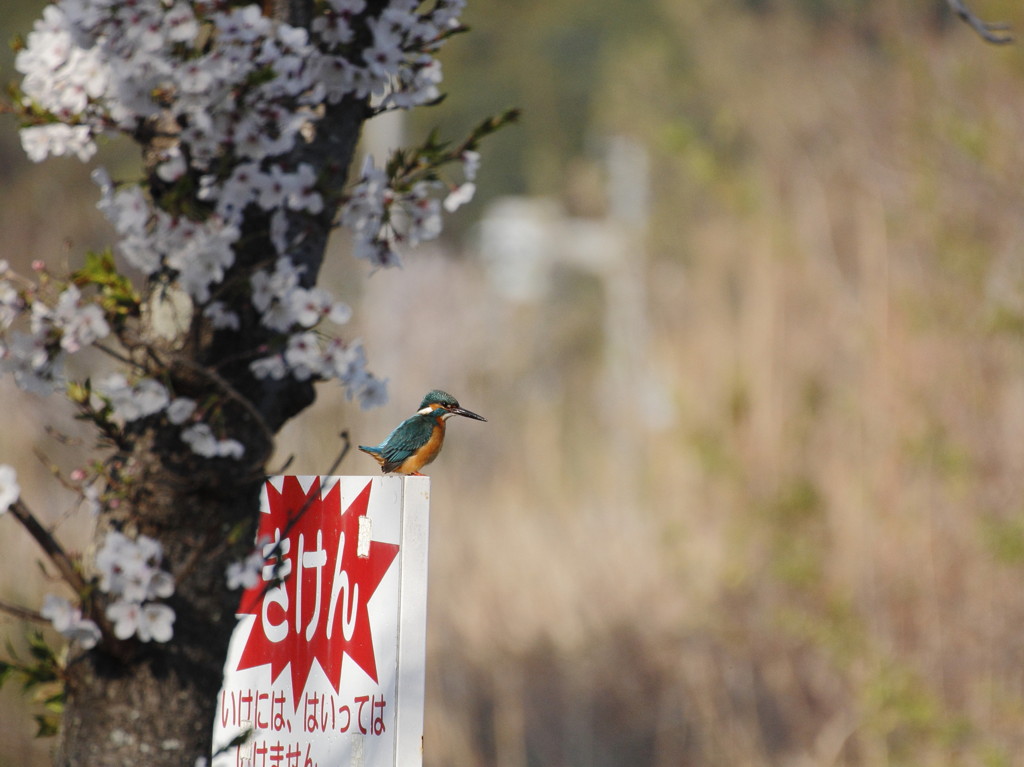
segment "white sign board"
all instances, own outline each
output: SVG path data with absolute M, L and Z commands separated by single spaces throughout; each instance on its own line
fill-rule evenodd
M 429 478 L 392 475 L 369 477 L 273 477 L 264 485 L 258 540 L 266 557 L 260 582 L 242 594 L 215 718 L 213 767 L 414 767 L 422 763 L 422 749 L 429 494 Z M 215 753 L 248 731 L 245 742 Z

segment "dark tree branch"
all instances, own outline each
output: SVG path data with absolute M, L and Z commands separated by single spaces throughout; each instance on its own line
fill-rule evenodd
M 14 617 L 20 620 L 30 621 L 49 625 L 50 622 L 37 612 L 32 610 L 2 601 L 0 601 L 0 613 L 5 613 Z
M 43 550 L 59 571 L 61 576 L 73 589 L 77 594 L 84 595 L 89 587 L 70 558 L 49 531 L 40 524 L 36 518 L 20 499 L 12 504 L 9 511 L 21 524 Z

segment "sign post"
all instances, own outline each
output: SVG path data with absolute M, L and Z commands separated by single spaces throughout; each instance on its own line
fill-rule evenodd
M 412 767 L 422 764 L 422 750 L 429 510 L 429 478 L 391 475 L 370 477 L 275 476 L 266 482 L 262 495 L 258 541 L 266 560 L 258 583 L 243 593 L 238 610 L 239 620 L 231 640 L 214 726 L 214 767 Z

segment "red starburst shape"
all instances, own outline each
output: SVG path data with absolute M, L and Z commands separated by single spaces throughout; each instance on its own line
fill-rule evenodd
M 318 663 L 338 693 L 342 671 L 343 653 L 353 660 L 374 682 L 378 681 L 372 631 L 366 606 L 398 553 L 399 545 L 369 540 L 368 550 L 358 551 L 361 519 L 365 520 L 372 482 L 368 483 L 343 513 L 340 507 L 340 483 L 336 482 L 322 498 L 319 478 L 304 492 L 295 476 L 287 476 L 280 491 L 267 482 L 270 514 L 262 514 L 258 537 L 273 542 L 264 546 L 264 556 L 277 552 L 282 560 L 277 566 L 269 560 L 263 571 L 263 581 L 243 594 L 238 612 L 256 617 L 237 666 L 238 671 L 270 663 L 272 680 L 276 680 L 285 667 L 290 665 L 294 702 L 298 705 L 314 660 Z M 274 576 L 282 582 L 274 587 Z

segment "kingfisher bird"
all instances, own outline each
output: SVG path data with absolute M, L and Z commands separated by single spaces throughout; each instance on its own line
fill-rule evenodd
M 483 417 L 461 407 L 453 396 L 441 390 L 431 390 L 423 399 L 416 413 L 402 422 L 377 446 L 358 446 L 360 450 L 370 455 L 380 464 L 382 472 L 422 476 L 419 470 L 434 460 L 440 452 L 444 440 L 446 419 L 454 415 L 459 415 L 486 422 Z

